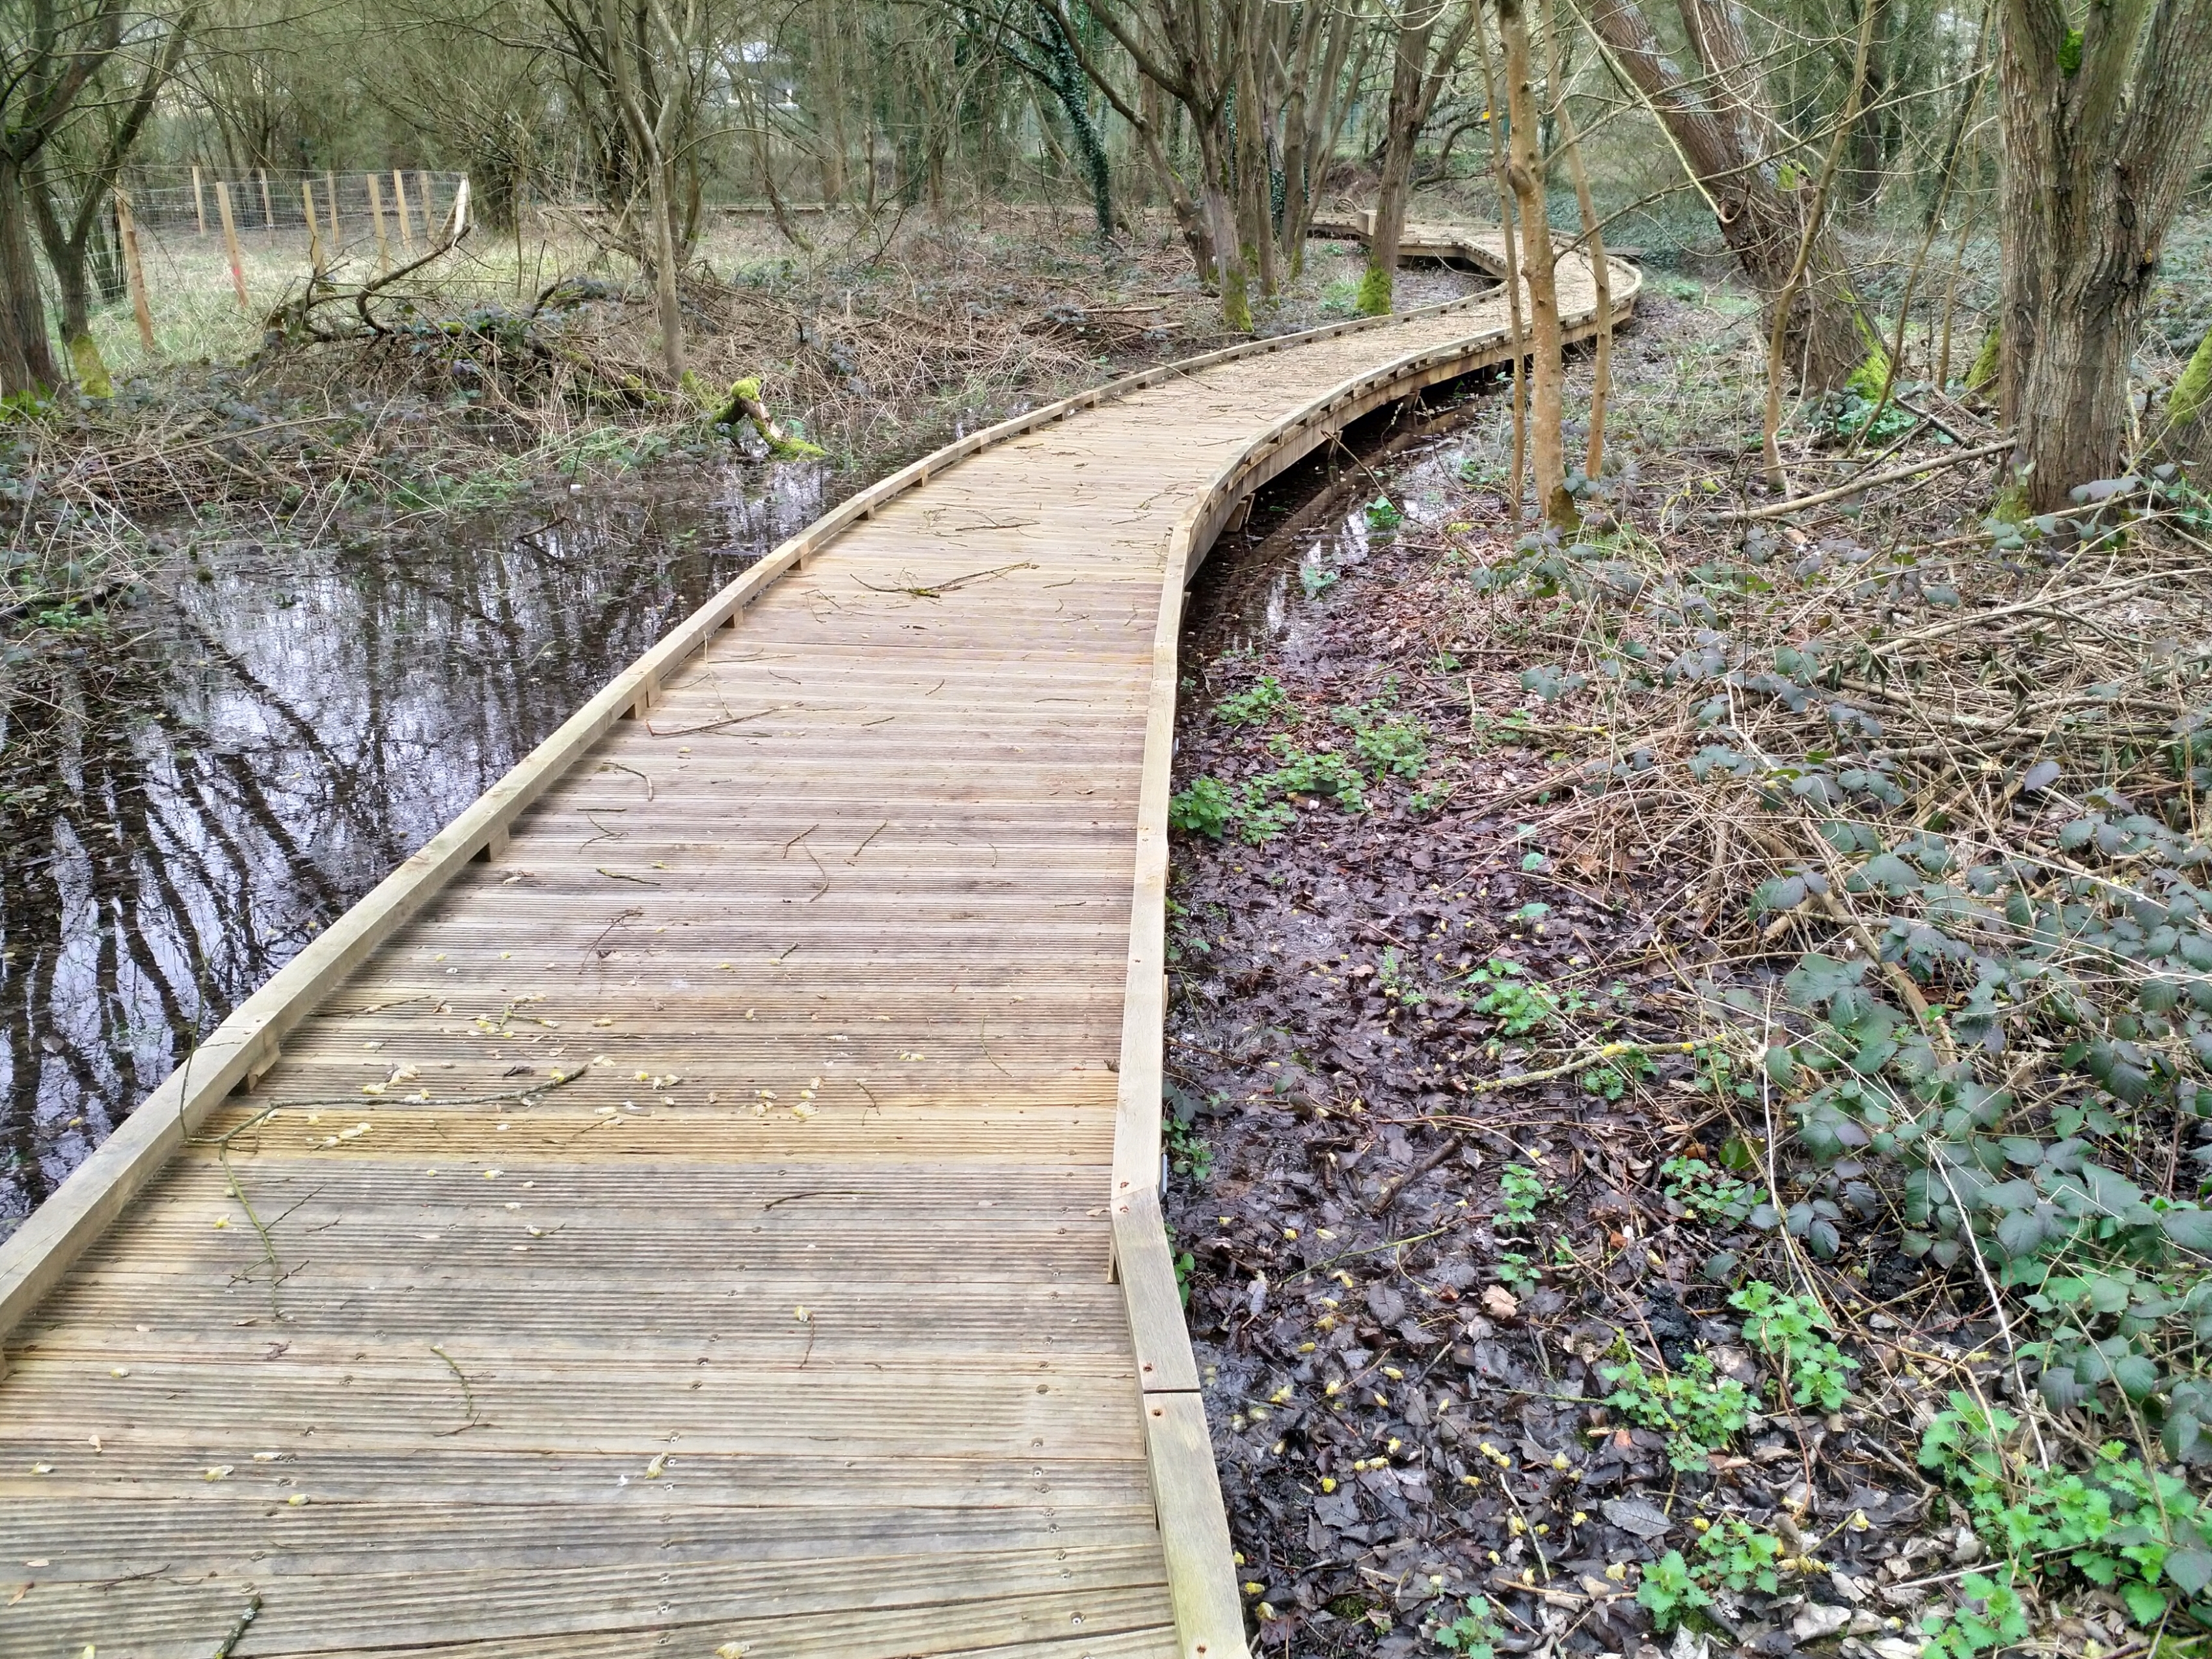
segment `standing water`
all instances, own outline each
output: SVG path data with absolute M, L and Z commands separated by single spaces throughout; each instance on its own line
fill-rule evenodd
M 315 547 L 235 544 L 179 570 L 137 601 L 71 624 L 64 643 L 7 661 L 0 678 L 0 1237 L 14 1229 L 227 1014 L 679 619 L 822 509 L 821 469 L 789 465 L 551 496 L 489 514 Z

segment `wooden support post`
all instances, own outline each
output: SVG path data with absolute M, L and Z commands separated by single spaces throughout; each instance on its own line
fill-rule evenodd
M 311 179 L 303 178 L 301 185 L 304 216 L 308 234 L 311 269 L 319 280 L 325 270 L 325 260 Z
M 404 252 L 412 253 L 414 247 L 413 233 L 403 172 L 395 167 L 392 173 L 395 210 L 400 234 L 400 243 Z
M 327 225 L 330 249 L 333 260 L 343 252 L 343 240 L 338 211 L 338 191 L 334 170 L 326 170 L 325 183 L 327 203 Z
M 118 236 L 138 333 L 144 350 L 151 356 L 156 348 L 135 221 L 126 196 L 118 187 L 114 193 Z
M 272 204 L 265 168 L 256 168 L 264 218 L 264 237 L 269 245 L 274 246 L 275 228 Z
M 198 234 L 204 236 L 208 233 L 202 178 L 202 170 L 199 165 L 194 164 L 191 168 L 193 192 L 198 225 Z
M 385 228 L 383 204 L 379 176 L 374 172 L 365 174 L 378 254 L 379 274 L 383 275 L 391 270 L 390 247 Z
M 242 269 L 242 260 L 228 182 L 218 179 L 216 185 L 217 204 L 234 290 L 241 309 L 251 311 L 251 305 Z

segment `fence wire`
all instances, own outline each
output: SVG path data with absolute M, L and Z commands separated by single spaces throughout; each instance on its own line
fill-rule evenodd
M 360 172 L 167 167 L 128 172 L 121 185 L 138 228 L 167 236 L 183 234 L 221 236 L 222 201 L 227 195 L 234 231 L 243 242 L 284 234 L 305 239 L 313 219 L 315 236 L 337 248 L 384 238 L 395 252 L 437 240 L 447 228 L 465 173 L 412 168 Z

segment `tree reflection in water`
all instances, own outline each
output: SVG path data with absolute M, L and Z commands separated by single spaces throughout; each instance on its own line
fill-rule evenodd
M 228 1012 L 697 603 L 820 511 L 820 473 L 786 465 L 762 477 L 735 472 L 520 505 L 510 512 L 331 547 L 234 545 L 128 606 L 0 668 L 0 1237 L 19 1223 Z

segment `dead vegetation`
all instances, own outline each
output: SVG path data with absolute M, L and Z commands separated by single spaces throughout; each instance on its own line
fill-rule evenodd
M 1336 538 L 1304 544 L 1288 635 L 1211 662 L 1184 730 L 1177 1002 L 1169 1050 L 1182 1133 L 1171 1206 L 1261 1640 L 1302 1652 L 1632 1652 L 1653 1639 L 1742 1651 L 1971 1655 L 2037 1641 L 2064 1653 L 2179 1651 L 2206 1618 L 2212 1523 L 2203 1505 L 2212 1221 L 2202 1207 L 2212 984 L 2201 831 L 2212 514 L 2178 479 L 2114 481 L 2025 527 L 1981 523 L 1989 464 L 1951 465 L 1783 514 L 1747 486 L 1761 469 L 1747 353 L 1722 320 L 1658 307 L 1625 346 L 1617 421 L 1639 430 L 1619 472 L 1586 490 L 1580 534 L 1504 531 L 1503 434 L 1478 432 L 1395 479 Z M 1972 448 L 1987 430 L 1973 408 L 1928 408 L 1888 461 L 1863 446 L 1858 477 Z M 1790 465 L 1802 492 L 1848 477 L 1834 409 L 1802 415 Z

